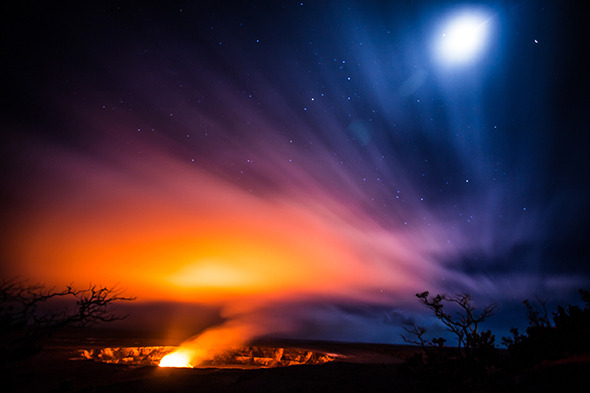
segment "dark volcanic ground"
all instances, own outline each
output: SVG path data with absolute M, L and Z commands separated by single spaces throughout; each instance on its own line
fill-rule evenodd
M 393 386 L 404 387 L 400 391 L 408 391 L 411 384 L 399 375 L 397 365 L 417 351 L 412 347 L 375 344 L 362 344 L 319 342 L 283 341 L 274 343 L 265 342 L 260 345 L 297 348 L 340 354 L 339 361 L 321 365 L 307 365 L 262 369 L 184 369 L 132 366 L 102 363 L 80 358 L 80 350 L 119 346 L 142 346 L 179 344 L 145 339 L 85 339 L 61 337 L 53 340 L 45 346 L 41 353 L 25 361 L 12 363 L 3 371 L 3 391 L 28 392 L 245 392 L 374 391 L 391 391 Z

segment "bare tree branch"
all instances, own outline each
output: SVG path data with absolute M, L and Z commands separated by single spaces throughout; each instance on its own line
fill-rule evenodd
M 47 288 L 40 284 L 30 284 L 23 280 L 13 279 L 0 282 L 0 352 L 5 359 L 6 353 L 15 352 L 25 356 L 40 350 L 41 341 L 56 330 L 69 326 L 78 326 L 82 327 L 100 322 L 110 322 L 123 319 L 128 316 L 115 314 L 112 310 L 113 302 L 134 300 L 134 297 L 124 296 L 124 291 L 117 287 L 110 288 L 91 284 L 87 289 L 74 289 L 72 285 L 68 285 L 64 290 L 58 290 L 54 287 Z
M 480 313 L 476 313 L 476 308 L 472 303 L 472 297 L 468 294 L 460 294 L 453 296 L 445 294 L 432 296 L 426 291 L 415 295 L 420 302 L 432 310 L 437 318 L 457 337 L 457 347 L 467 346 L 466 338 L 470 337 L 470 341 L 473 341 L 473 337 L 479 337 L 478 329 L 478 325 L 495 314 L 497 306 L 493 304 L 485 306 Z M 459 310 L 453 315 L 449 314 L 444 311 L 444 302 L 454 304 Z
M 424 337 L 425 332 L 426 334 L 426 328 L 416 325 L 415 322 L 410 322 L 408 326 L 403 326 L 403 329 L 411 336 L 401 335 L 404 342 L 411 344 L 419 345 L 423 349 L 425 349 L 426 343 Z M 410 338 L 412 335 L 415 339 Z

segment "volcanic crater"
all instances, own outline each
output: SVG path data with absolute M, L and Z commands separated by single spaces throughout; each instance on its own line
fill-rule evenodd
M 191 364 L 185 367 L 204 368 L 237 368 L 244 369 L 281 367 L 308 364 L 322 364 L 336 360 L 342 356 L 336 354 L 290 347 L 250 346 L 241 346 L 217 351 L 195 365 Z M 158 366 L 165 356 L 177 351 L 180 347 L 170 346 L 144 346 L 142 347 L 110 347 L 80 350 L 80 354 L 82 358 L 110 364 L 120 364 L 132 366 Z

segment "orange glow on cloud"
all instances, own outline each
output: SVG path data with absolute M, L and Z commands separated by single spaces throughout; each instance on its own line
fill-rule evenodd
M 118 173 L 96 169 L 92 177 L 83 170 L 69 172 L 70 187 L 47 198 L 43 208 L 20 220 L 12 240 L 12 256 L 20 263 L 11 265 L 11 273 L 54 285 L 94 282 L 110 285 L 118 283 L 141 300 L 220 301 L 246 295 L 278 296 L 283 293 L 334 293 L 345 287 L 350 291 L 367 285 L 404 286 L 408 284 L 402 263 L 384 266 L 383 251 L 391 258 L 403 256 L 404 250 L 395 239 L 389 238 L 388 250 L 379 250 L 379 236 L 363 240 L 364 221 L 350 222 L 348 217 L 339 215 L 339 207 L 333 200 L 311 206 L 297 200 L 267 200 L 256 197 L 226 182 L 203 173 L 185 168 L 173 159 L 161 156 L 158 168 L 165 162 L 166 172 L 150 165 L 130 168 Z M 359 247 L 368 247 L 367 253 L 359 255 Z M 365 245 L 360 241 L 368 241 L 373 244 Z
M 416 252 L 415 235 L 384 229 L 337 198 L 310 186 L 304 193 L 296 189 L 280 195 L 256 196 L 226 180 L 188 166 L 161 152 L 152 151 L 153 161 L 122 160 L 115 169 L 74 158 L 71 162 L 62 158 L 63 166 L 51 169 L 61 178 L 62 187 L 53 189 L 38 207 L 19 216 L 9 237 L 10 256 L 15 263 L 5 266 L 7 276 L 20 276 L 50 285 L 85 285 L 90 282 L 109 286 L 119 285 L 139 301 L 168 301 L 191 302 L 221 306 L 223 316 L 228 322 L 196 339 L 199 346 L 217 346 L 221 340 L 227 345 L 242 343 L 255 336 L 289 330 L 280 320 L 265 319 L 264 310 L 269 305 L 305 298 L 328 297 L 380 303 L 391 302 L 391 297 L 383 298 L 382 291 L 406 295 L 423 288 L 438 268 L 426 258 L 426 252 L 436 250 L 437 244 L 424 235 L 421 239 L 424 255 Z
M 346 245 L 336 239 L 324 228 L 313 227 L 316 223 L 300 219 L 273 207 L 267 208 L 259 203 L 237 199 L 231 202 L 244 207 L 244 212 L 232 212 L 232 206 L 223 206 L 216 212 L 188 215 L 182 205 L 175 209 L 161 208 L 130 201 L 126 209 L 117 209 L 111 214 L 112 208 L 106 201 L 104 206 L 93 206 L 91 212 L 83 214 L 77 211 L 53 211 L 38 224 L 33 232 L 27 232 L 27 237 L 20 239 L 20 259 L 25 261 L 26 276 L 39 280 L 63 284 L 71 282 L 120 282 L 142 299 L 187 300 L 264 291 L 283 290 L 293 286 L 314 287 L 322 276 L 330 275 L 335 281 L 346 280 L 347 271 L 338 272 L 330 261 L 342 261 L 348 259 Z M 308 276 L 310 263 L 316 263 L 314 271 L 320 275 Z M 204 214 L 216 216 L 208 219 L 201 218 Z

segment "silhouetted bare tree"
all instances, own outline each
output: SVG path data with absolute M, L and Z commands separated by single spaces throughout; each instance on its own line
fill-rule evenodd
M 536 296 L 536 303 L 534 304 L 527 299 L 524 300 L 523 303 L 527 309 L 527 315 L 529 322 L 529 326 L 540 328 L 547 328 L 552 327 L 547 308 L 548 299 L 542 300 Z
M 426 342 L 424 336 L 426 332 L 426 328 L 417 325 L 413 322 L 409 322 L 407 326 L 403 326 L 403 329 L 408 333 L 405 335 L 401 335 L 404 342 L 411 344 L 419 345 L 424 350 L 426 346 Z
M 495 313 L 496 308 L 494 304 L 483 307 L 480 311 L 473 305 L 471 296 L 467 294 L 452 295 L 440 294 L 432 297 L 428 291 L 416 294 L 419 301 L 430 309 L 442 323 L 457 339 L 457 348 L 450 348 L 445 345 L 446 339 L 442 337 L 434 338 L 428 341 L 424 338 L 426 329 L 413 325 L 405 329 L 408 334 L 413 335 L 416 339 L 403 337 L 406 342 L 417 343 L 421 345 L 422 351 L 406 361 L 402 367 L 402 371 L 417 378 L 419 391 L 433 391 L 466 392 L 479 391 L 493 380 L 499 361 L 498 352 L 495 347 L 495 338 L 490 330 L 480 331 L 480 324 L 484 322 Z
M 438 294 L 435 296 L 430 296 L 429 292 L 425 291 L 416 295 L 420 302 L 433 311 L 435 315 L 447 328 L 451 332 L 457 337 L 457 347 L 474 348 L 483 345 L 482 340 L 492 340 L 493 334 L 486 332 L 483 334 L 478 331 L 480 324 L 495 314 L 497 306 L 493 304 L 485 306 L 480 312 L 476 312 L 476 308 L 472 303 L 472 297 L 468 294 L 461 294 L 452 296 L 445 294 Z M 447 313 L 445 309 L 445 303 L 449 305 L 455 305 L 458 310 L 453 314 Z
M 13 280 L 4 280 L 0 285 L 0 361 L 27 357 L 39 351 L 43 340 L 59 329 L 70 326 L 85 326 L 99 322 L 109 322 L 124 319 L 127 315 L 116 315 L 111 308 L 112 304 L 117 301 L 129 301 L 135 298 L 123 296 L 123 291 L 116 287 L 110 288 L 91 284 L 87 289 L 74 289 L 71 285 L 62 290 L 57 290 L 53 287 L 49 288 L 39 284 L 29 284 L 25 281 Z M 71 300 L 67 304 L 64 300 Z M 65 302 L 56 302 L 63 299 Z

